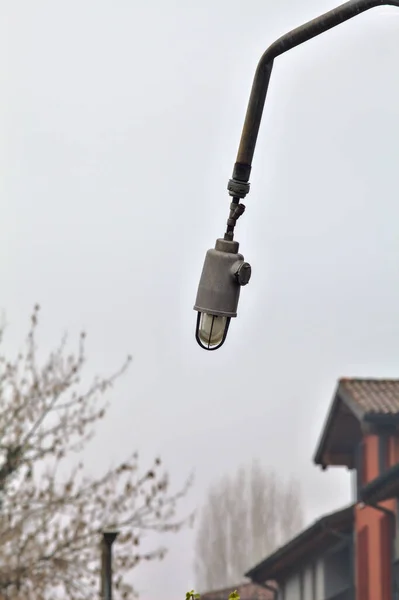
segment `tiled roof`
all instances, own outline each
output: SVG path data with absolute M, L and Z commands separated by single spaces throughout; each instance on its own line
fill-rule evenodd
M 387 414 L 399 414 L 399 379 L 354 379 L 344 378 L 339 380 L 339 388 L 338 393 L 342 392 L 347 395 L 349 400 L 355 403 L 364 413 Z
M 201 600 L 228 600 L 229 594 L 237 590 L 241 600 L 273 600 L 274 596 L 273 592 L 259 585 L 251 583 L 244 583 L 242 584 L 223 589 L 207 592 L 201 595 Z M 272 581 L 269 585 L 273 585 Z

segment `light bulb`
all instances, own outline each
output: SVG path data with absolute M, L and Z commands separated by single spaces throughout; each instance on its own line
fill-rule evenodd
M 217 346 L 223 341 L 228 323 L 228 317 L 218 316 L 206 313 L 201 313 L 198 334 L 201 341 L 207 348 Z

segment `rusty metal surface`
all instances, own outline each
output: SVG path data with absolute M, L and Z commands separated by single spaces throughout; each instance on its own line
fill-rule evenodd
M 351 0 L 287 33 L 275 41 L 265 52 L 259 62 L 255 75 L 251 92 L 233 174 L 233 179 L 248 182 L 256 143 L 274 60 L 280 55 L 309 40 L 372 8 L 384 5 L 399 6 L 399 0 Z

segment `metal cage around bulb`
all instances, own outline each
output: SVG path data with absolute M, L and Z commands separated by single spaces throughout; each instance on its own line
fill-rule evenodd
M 198 312 L 196 327 L 196 340 L 201 347 L 209 351 L 219 349 L 225 341 L 228 331 L 230 323 L 230 317 L 223 317 L 216 315 L 212 315 L 208 313 L 204 313 Z M 210 321 L 209 325 L 205 326 L 204 322 L 206 319 Z M 219 320 L 221 321 L 219 326 Z

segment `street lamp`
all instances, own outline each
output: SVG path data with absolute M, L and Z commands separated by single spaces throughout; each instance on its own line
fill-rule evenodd
M 233 173 L 227 187 L 231 199 L 230 210 L 226 231 L 223 239 L 217 239 L 215 248 L 207 251 L 194 308 L 197 312 L 196 339 L 200 346 L 208 350 L 214 350 L 221 347 L 226 338 L 231 318 L 237 316 L 237 309 L 241 287 L 249 282 L 251 275 L 251 267 L 238 252 L 239 244 L 234 239 L 234 231 L 237 220 L 244 212 L 245 206 L 240 202 L 248 194 L 250 187 L 249 180 L 253 157 L 274 60 L 283 53 L 374 7 L 388 5 L 399 7 L 399 0 L 351 0 L 285 34 L 273 43 L 261 57 L 255 74 Z

